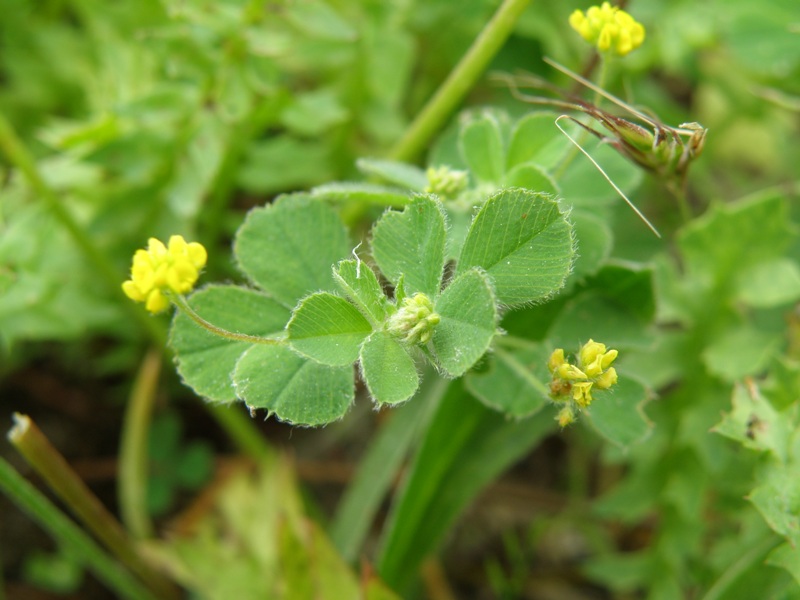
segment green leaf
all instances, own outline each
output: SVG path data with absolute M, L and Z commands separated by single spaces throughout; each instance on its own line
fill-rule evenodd
M 286 18 L 297 28 L 312 37 L 327 40 L 346 42 L 352 42 L 357 39 L 358 33 L 351 23 L 326 2 L 319 0 L 306 0 L 302 2 L 293 4 L 287 9 Z
M 287 326 L 288 338 L 293 348 L 303 355 L 323 364 L 334 366 L 343 366 L 351 364 L 358 358 L 360 345 L 372 330 L 372 326 L 356 307 L 345 299 L 325 292 L 311 295 L 302 300 L 293 315 Z
M 532 191 L 546 193 L 555 196 L 560 196 L 560 188 L 549 174 L 536 165 L 524 164 L 526 165 L 519 165 L 511 170 L 507 175 L 505 181 L 507 186 L 525 188 Z
M 792 420 L 785 415 L 776 411 L 768 399 L 764 398 L 755 387 L 747 387 L 736 383 L 732 397 L 732 410 L 724 415 L 722 421 L 711 430 L 736 441 L 751 450 L 772 452 L 779 461 L 786 461 L 789 455 L 789 445 L 793 430 Z
M 459 150 L 464 160 L 467 164 L 473 176 L 481 182 L 499 184 L 504 181 L 505 169 L 505 152 L 500 124 L 495 116 L 487 112 L 472 119 L 461 127 L 459 135 Z
M 178 372 L 185 383 L 199 395 L 216 402 L 229 402 L 236 400 L 231 377 L 238 359 L 252 344 L 234 341 L 215 335 L 198 325 L 189 317 L 178 310 L 173 321 L 170 333 L 170 344 L 175 352 Z M 291 314 L 286 308 L 257 291 L 237 286 L 208 286 L 192 294 L 187 301 L 202 318 L 229 331 L 266 336 L 275 336 L 282 332 Z
M 381 178 L 388 183 L 409 189 L 416 192 L 423 192 L 428 184 L 427 176 L 423 170 L 413 165 L 392 161 L 368 158 L 359 158 L 356 163 L 357 168 L 363 173 Z
M 529 416 L 536 413 L 549 402 L 549 389 L 547 383 L 551 378 L 546 366 L 550 351 L 541 345 L 531 344 L 530 348 L 509 349 L 504 347 L 495 348 L 491 356 L 488 370 L 480 372 L 470 372 L 466 377 L 465 383 L 467 390 L 487 406 L 502 412 L 511 417 L 518 418 Z
M 645 327 L 643 323 L 626 310 L 594 290 L 581 294 L 581 295 L 567 304 L 556 319 L 549 333 L 549 338 L 555 347 L 568 347 L 577 340 L 585 342 L 591 339 L 602 342 L 610 347 L 647 347 L 652 341 L 652 335 Z
M 555 200 L 545 195 L 521 189 L 507 189 L 499 192 L 489 198 L 475 218 L 465 241 L 457 267 L 457 273 L 463 273 L 476 265 L 482 268 L 491 276 L 499 302 L 511 306 L 542 300 L 550 296 L 563 286 L 574 256 L 572 229 Z
M 233 377 L 237 395 L 252 409 L 264 408 L 281 420 L 292 424 L 313 426 L 326 424 L 341 418 L 346 413 L 354 398 L 353 370 L 350 366 L 334 367 L 321 364 L 297 355 L 285 346 L 254 345 L 238 361 Z
M 614 238 L 611 230 L 604 220 L 587 211 L 574 210 L 570 215 L 575 231 L 575 236 L 577 240 L 577 254 L 571 278 L 579 279 L 595 273 L 608 258 L 613 247 Z M 651 306 L 654 306 L 651 293 Z
M 366 317 L 372 321 L 374 328 L 382 323 L 393 308 L 383 291 L 374 273 L 370 267 L 359 260 L 345 260 L 340 262 L 334 270 L 334 276 L 338 285 L 358 307 Z
M 791 231 L 787 200 L 782 196 L 773 192 L 750 199 L 729 204 L 713 206 L 706 214 L 692 222 L 679 232 L 678 243 L 684 258 L 688 272 L 720 283 L 741 273 L 752 265 L 780 257 L 796 235 Z
M 376 184 L 360 182 L 334 182 L 321 185 L 312 189 L 311 194 L 315 197 L 325 201 L 344 203 L 353 203 L 357 202 L 379 206 L 404 206 L 410 202 L 410 194 L 402 189 Z
M 795 262 L 787 258 L 778 258 L 773 260 L 758 263 L 740 273 L 737 278 L 736 291 L 737 298 L 747 305 L 758 308 L 768 308 L 782 305 L 797 301 L 800 297 L 800 269 Z
M 445 220 L 444 211 L 440 203 L 431 196 L 416 196 L 402 212 L 388 211 L 382 216 L 373 229 L 371 246 L 374 259 L 385 276 L 396 285 L 402 274 L 406 291 L 409 295 L 421 291 L 432 298 L 439 294 L 444 263 L 445 235 Z
M 394 404 L 406 401 L 413 396 L 419 386 L 419 378 L 414 361 L 407 350 L 392 336 L 386 332 L 379 331 L 372 334 L 363 345 L 360 352 L 360 360 L 362 375 L 371 396 L 377 404 Z
M 610 442 L 624 448 L 628 447 L 645 439 L 652 429 L 652 424 L 644 414 L 643 407 L 648 398 L 647 390 L 643 384 L 635 379 L 621 374 L 617 383 L 608 391 L 592 391 L 594 399 L 588 412 L 592 424 L 599 434 Z
M 800 584 L 800 549 L 789 543 L 784 543 L 772 551 L 768 556 L 766 560 L 766 564 L 781 567 L 787 571 L 798 584 Z
M 507 159 L 507 167 L 509 171 L 520 165 L 527 164 L 534 164 L 547 169 L 555 168 L 569 148 L 569 142 L 558 129 L 554 123 L 559 114 L 552 112 L 536 112 L 530 113 L 517 121 L 512 132 Z
M 436 301 L 435 309 L 442 319 L 435 327 L 431 341 L 440 366 L 452 377 L 458 377 L 475 364 L 488 349 L 494 336 L 497 332 L 497 308 L 494 294 L 488 276 L 478 269 L 471 269 L 453 280 Z
M 782 335 L 767 332 L 750 325 L 728 328 L 720 337 L 709 344 L 702 353 L 702 358 L 709 371 L 730 382 L 734 382 L 748 375 L 753 375 L 761 372 L 765 369 L 773 354 L 780 347 Z
M 331 291 L 335 288 L 331 270 L 334 264 L 348 255 L 350 251 L 347 233 L 337 214 L 327 205 L 304 194 L 296 194 L 289 196 L 282 196 L 271 205 L 251 211 L 237 233 L 234 249 L 241 270 L 272 297 L 288 307 L 294 307 L 299 299 L 314 291 Z
M 796 465 L 788 466 L 773 464 L 767 472 L 766 480 L 754 490 L 750 494 L 748 498 L 761 514 L 769 526 L 777 533 L 785 537 L 790 544 L 795 547 L 800 543 L 800 501 L 800 472 Z

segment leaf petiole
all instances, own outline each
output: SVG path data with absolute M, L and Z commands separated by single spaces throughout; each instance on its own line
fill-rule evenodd
M 209 322 L 202 317 L 189 305 L 184 296 L 178 294 L 170 293 L 168 296 L 171 302 L 182 311 L 197 324 L 215 335 L 234 341 L 270 345 L 282 345 L 286 343 L 283 338 L 266 337 L 236 332 L 232 332 L 217 326 Z

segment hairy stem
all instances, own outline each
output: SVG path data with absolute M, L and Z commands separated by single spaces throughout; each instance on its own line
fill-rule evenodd
M 505 0 L 491 20 L 485 27 L 456 67 L 423 109 L 390 153 L 391 158 L 400 161 L 409 161 L 414 159 L 426 146 L 449 117 L 508 38 L 517 20 L 531 0 Z
M 280 345 L 284 343 L 283 339 L 265 337 L 242 333 L 228 331 L 209 322 L 203 318 L 189 305 L 184 296 L 177 294 L 169 294 L 170 300 L 182 311 L 197 324 L 215 335 L 235 341 L 271 345 Z

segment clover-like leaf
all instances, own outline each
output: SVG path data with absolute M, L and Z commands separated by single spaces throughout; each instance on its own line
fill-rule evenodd
M 594 399 L 588 413 L 594 427 L 600 435 L 612 443 L 624 448 L 643 440 L 649 433 L 652 428 L 652 424 L 647 418 L 643 411 L 643 406 L 647 399 L 647 391 L 644 385 L 637 380 L 621 374 L 618 381 L 610 391 L 592 391 Z
M 372 326 L 356 307 L 345 299 L 329 293 L 323 292 L 308 296 L 302 301 L 295 311 L 287 327 L 288 338 L 292 346 L 303 355 L 323 364 L 334 366 L 342 366 L 352 364 L 358 357 L 360 345 L 372 331 Z
M 471 372 L 466 377 L 466 389 L 487 406 L 511 417 L 520 418 L 532 415 L 549 403 L 549 386 L 550 374 L 547 369 L 547 362 L 550 352 L 544 346 L 532 343 L 529 348 L 512 349 L 498 348 L 493 351 L 488 370 L 479 373 Z
M 382 323 L 392 308 L 377 279 L 375 274 L 369 266 L 361 261 L 345 260 L 339 263 L 334 270 L 334 277 L 338 285 L 359 308 L 366 317 L 372 320 L 374 325 Z
M 253 344 L 234 341 L 215 335 L 200 327 L 182 312 L 178 312 L 173 321 L 170 333 L 170 344 L 176 355 L 177 370 L 185 382 L 199 395 L 216 402 L 230 402 L 236 399 L 231 377 L 238 359 Z M 277 302 L 257 291 L 237 286 L 210 286 L 195 292 L 188 300 L 189 304 L 205 319 L 229 331 L 267 336 L 273 336 L 283 331 L 290 315 L 288 310 Z
M 332 291 L 335 286 L 331 272 L 331 266 L 347 256 L 350 252 L 347 232 L 337 214 L 326 204 L 305 194 L 295 194 L 288 196 L 283 196 L 270 205 L 252 210 L 237 232 L 234 249 L 240 268 L 250 279 L 274 298 L 288 307 L 293 307 L 301 297 L 315 291 Z
M 394 404 L 406 401 L 413 396 L 419 385 L 419 377 L 412 357 L 399 341 L 388 333 L 383 331 L 377 331 L 370 336 L 362 346 L 360 354 L 360 361 L 363 378 L 372 397 L 378 404 Z
M 263 408 L 283 421 L 298 425 L 323 425 L 339 419 L 346 413 L 354 398 L 354 386 L 353 371 L 350 366 L 335 367 L 324 365 L 296 354 L 286 346 L 254 345 L 242 355 L 236 366 L 233 377 L 237 395 L 251 408 Z
M 500 123 L 494 115 L 487 113 L 479 116 L 469 121 L 461 127 L 459 134 L 459 150 L 463 158 L 468 165 L 471 172 L 479 181 L 498 184 L 502 183 L 505 175 L 505 151 Z
M 433 196 L 416 196 L 402 212 L 388 211 L 384 214 L 374 227 L 371 246 L 374 259 L 385 276 L 396 286 L 402 274 L 406 291 L 410 295 L 416 292 L 421 292 L 433 298 L 439 293 L 444 262 L 445 238 L 445 220 L 444 211 L 440 203 Z
M 441 320 L 433 330 L 432 344 L 439 364 L 448 375 L 455 377 L 462 375 L 478 361 L 488 349 L 492 339 L 497 332 L 497 309 L 495 297 L 489 278 L 482 270 L 476 268 L 463 273 L 450 283 L 435 303 L 435 310 L 439 315 Z
M 491 277 L 498 300 L 505 305 L 513 306 L 543 300 L 562 287 L 570 269 L 575 253 L 571 226 L 555 200 L 548 195 L 515 188 L 502 190 L 489 198 L 475 218 L 465 241 L 457 267 L 457 273 L 463 273 L 473 267 L 482 267 Z

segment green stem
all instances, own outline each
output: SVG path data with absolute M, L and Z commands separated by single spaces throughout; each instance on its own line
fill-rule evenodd
M 207 321 L 197 314 L 182 295 L 169 293 L 169 297 L 172 302 L 189 317 L 196 323 L 210 332 L 218 336 L 229 339 L 233 341 L 271 345 L 281 345 L 285 343 L 283 339 L 264 337 L 242 333 L 232 332 L 217 326 Z
M 392 159 L 400 161 L 411 161 L 422 151 L 445 122 L 497 53 L 510 35 L 517 20 L 531 0 L 505 0 L 491 20 L 484 28 L 462 59 L 436 93 L 420 113 L 401 139 L 390 153 Z
M 62 455 L 51 445 L 49 441 L 29 417 L 16 413 L 14 417 L 15 425 L 8 433 L 9 440 L 35 470 L 87 528 L 124 564 L 140 577 L 151 590 L 160 598 L 179 598 L 179 592 L 172 582 L 156 570 L 140 556 L 132 540 L 128 537 L 120 524 L 70 467 Z
M 143 360 L 127 405 L 122 428 L 119 461 L 118 498 L 122 519 L 134 538 L 145 539 L 153 536 L 153 526 L 146 509 L 147 476 L 148 470 L 148 434 L 156 393 L 162 359 L 160 350 L 149 350 Z
M 77 526 L 32 485 L 14 470 L 8 462 L 0 457 L 0 490 L 24 512 L 43 527 L 62 547 L 70 551 L 118 597 L 130 600 L 152 600 L 155 596 L 116 561 L 105 553 L 88 535 Z
M 748 570 L 768 552 L 782 542 L 772 532 L 768 532 L 762 540 L 750 545 L 750 549 L 743 553 L 738 560 L 733 563 L 717 580 L 714 584 L 706 593 L 701 600 L 717 600 L 725 596 L 733 584 Z
M 4 115 L 0 113 L 0 148 L 10 162 L 20 170 L 32 188 L 44 202 L 49 210 L 65 229 L 104 282 L 109 290 L 122 300 L 123 296 L 120 287 L 122 279 L 114 265 L 98 247 L 43 178 L 31 154 Z M 146 313 L 141 307 L 126 300 L 123 304 L 131 316 L 142 326 L 154 343 L 162 347 L 166 341 L 166 335 L 163 328 Z

